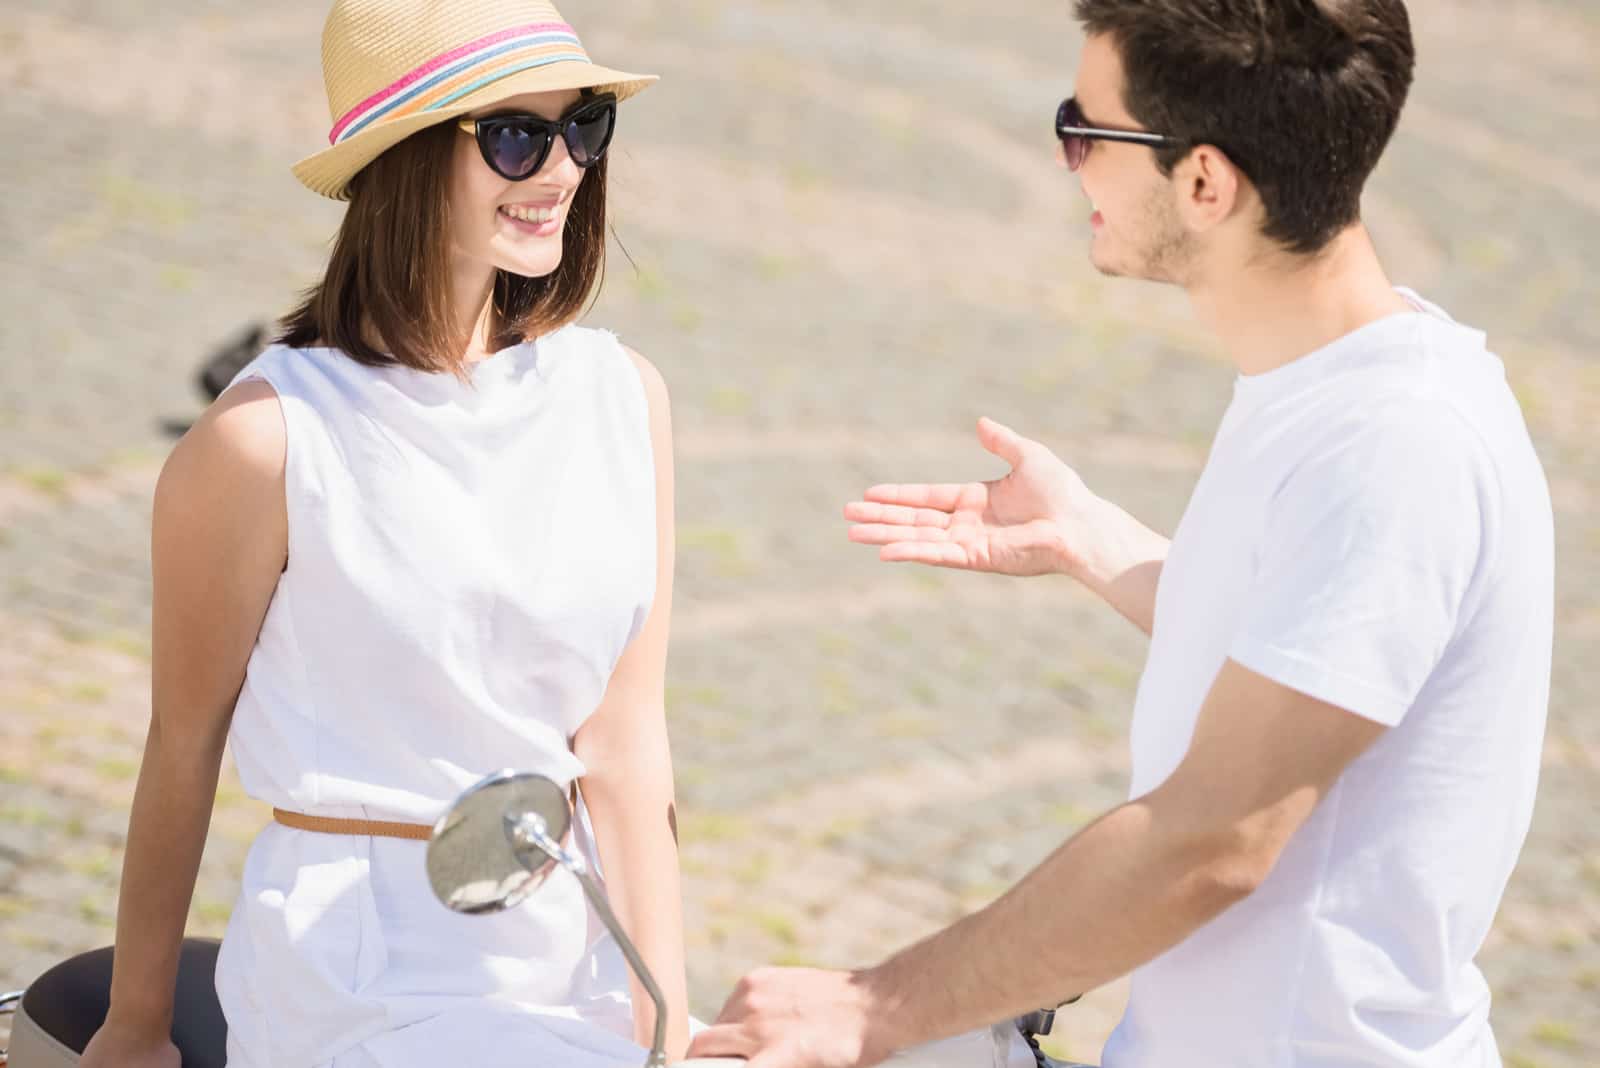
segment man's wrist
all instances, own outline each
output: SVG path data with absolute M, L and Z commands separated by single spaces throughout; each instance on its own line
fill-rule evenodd
M 852 981 L 859 994 L 864 1023 L 863 1040 L 864 1052 L 875 1061 L 923 1041 L 916 1032 L 915 1014 L 910 993 L 896 958 L 891 958 L 877 966 L 853 972 Z
M 1055 521 L 1056 529 L 1063 532 L 1056 549 L 1057 572 L 1075 580 L 1093 590 L 1098 590 L 1107 584 L 1115 573 L 1114 548 L 1119 541 L 1118 520 L 1127 514 L 1103 498 L 1091 494 L 1077 509 L 1076 522 Z

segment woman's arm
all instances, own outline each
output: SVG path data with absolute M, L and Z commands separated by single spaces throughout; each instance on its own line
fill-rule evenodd
M 574 751 L 587 767 L 580 786 L 592 819 L 611 904 L 659 984 L 668 1004 L 667 1049 L 670 1060 L 681 1059 L 688 1044 L 687 990 L 672 767 L 666 727 L 664 691 L 674 569 L 674 483 L 669 405 L 665 383 L 653 366 L 628 349 L 640 373 L 649 402 L 651 435 L 657 476 L 657 581 L 652 609 L 645 626 L 620 658 L 601 704 L 574 738 Z M 636 1041 L 649 1046 L 656 1017 L 643 987 L 632 981 Z
M 82 1057 L 83 1067 L 177 1066 L 179 1058 L 169 1039 L 179 950 L 211 814 L 225 739 L 248 659 L 287 555 L 287 525 L 284 486 L 285 433 L 276 394 L 263 382 L 247 382 L 226 393 L 179 443 L 163 468 L 155 493 L 152 530 L 153 654 L 152 717 L 132 808 L 119 902 L 110 1013 Z

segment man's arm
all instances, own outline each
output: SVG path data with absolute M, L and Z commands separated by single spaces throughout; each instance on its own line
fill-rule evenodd
M 771 969 L 746 977 L 714 1027 L 692 1047 L 697 1054 L 756 1054 L 751 1068 L 783 1068 L 798 1064 L 871 1065 L 900 1048 L 937 1040 L 1052 1004 L 1112 981 L 1161 954 L 1260 886 L 1284 848 L 1343 770 L 1382 734 L 1383 726 L 1286 688 L 1229 661 L 1206 699 L 1187 757 L 1160 788 L 1105 815 L 1062 846 L 1017 886 L 986 908 L 869 969 L 851 974 Z
M 1117 506 L 1092 493 L 1077 474 L 1047 447 L 985 418 L 977 426 L 982 446 L 1012 467 L 1006 477 L 985 483 L 878 485 L 844 508 L 852 541 L 879 546 L 882 560 L 1021 576 L 1061 573 L 1077 579 L 1148 634 L 1152 631 L 1156 590 L 1170 542 Z

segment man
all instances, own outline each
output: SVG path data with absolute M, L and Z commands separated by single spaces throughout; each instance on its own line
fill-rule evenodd
M 1013 469 L 993 484 L 878 487 L 846 510 L 854 541 L 879 545 L 884 559 L 1023 575 L 1066 571 L 1153 636 L 1132 719 L 1132 801 L 1094 821 L 994 904 L 874 967 L 851 973 L 771 968 L 747 976 L 693 1053 L 750 1056 L 752 1068 L 872 1065 L 896 1050 L 1046 1006 L 1132 973 L 1130 1006 L 1103 1053 L 1105 1068 L 1498 1067 L 1486 983 L 1474 963 L 1530 823 L 1548 696 L 1553 607 L 1553 536 L 1549 492 L 1517 407 L 1484 338 L 1387 280 L 1358 216 L 1360 191 L 1394 129 L 1411 80 L 1414 51 L 1402 0 L 1077 0 L 1087 34 L 1076 91 L 1057 118 L 1063 158 L 1092 204 L 1092 261 L 1101 272 L 1179 284 L 1238 366 L 1236 389 L 1184 518 L 1170 543 L 1095 494 L 1045 447 L 983 420 L 979 439 Z

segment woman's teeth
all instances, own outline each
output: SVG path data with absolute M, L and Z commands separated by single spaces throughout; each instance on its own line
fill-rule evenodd
M 502 206 L 499 210 L 510 217 L 525 222 L 540 224 L 547 223 L 554 220 L 557 214 L 557 208 L 526 207 L 515 205 Z

